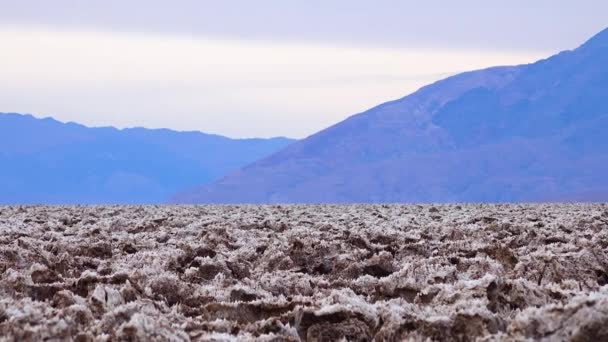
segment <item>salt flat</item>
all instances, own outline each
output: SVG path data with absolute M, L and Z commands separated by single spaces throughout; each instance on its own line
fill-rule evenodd
M 0 340 L 30 341 L 48 339 L 88 341 L 101 340 L 307 340 L 311 341 L 352 340 L 512 340 L 516 339 L 596 341 L 608 339 L 608 204 L 451 205 L 185 206 L 15 207 L 0 207 Z

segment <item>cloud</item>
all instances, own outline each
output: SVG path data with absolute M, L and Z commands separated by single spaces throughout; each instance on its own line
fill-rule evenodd
M 171 33 L 182 35 L 195 35 L 242 39 L 261 39 L 277 41 L 321 42 L 343 44 L 354 44 L 358 46 L 484 48 L 519 50 L 542 48 L 558 50 L 572 47 L 605 27 L 608 4 L 605 0 L 517 0 L 503 1 L 469 0 L 450 1 L 440 0 L 330 0 L 287 1 L 283 0 L 176 0 L 172 1 L 160 0 L 34 0 L 0 1 L 0 25 L 32 26 L 78 30 L 83 29 L 122 32 Z
M 163 127 L 185 130 L 198 130 L 238 137 L 283 135 L 295 137 L 303 137 L 349 116 L 381 102 L 403 96 L 428 83 L 456 72 L 501 64 L 514 64 L 530 62 L 549 53 L 545 52 L 510 52 L 475 50 L 437 49 L 358 48 L 306 43 L 285 43 L 178 36 L 174 35 L 40 29 L 2 28 L 0 32 L 1 63 L 0 110 L 26 112 L 96 125 Z

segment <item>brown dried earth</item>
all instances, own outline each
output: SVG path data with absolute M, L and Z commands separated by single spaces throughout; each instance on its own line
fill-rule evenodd
M 455 205 L 183 206 L 15 207 L 0 207 L 0 341 L 74 340 L 79 341 L 226 341 L 235 340 L 380 341 L 420 340 L 469 341 L 538 340 L 607 341 L 608 333 L 608 205 L 598 204 L 544 205 Z

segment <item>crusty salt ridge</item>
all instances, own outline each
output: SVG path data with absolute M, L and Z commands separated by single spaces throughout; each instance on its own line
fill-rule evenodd
M 540 205 L 481 205 L 206 206 L 0 207 L 0 341 L 35 341 L 49 339 L 88 341 L 143 340 L 162 341 L 311 340 L 477 340 L 496 341 L 525 339 L 591 341 L 608 340 L 608 206 L 602 204 Z

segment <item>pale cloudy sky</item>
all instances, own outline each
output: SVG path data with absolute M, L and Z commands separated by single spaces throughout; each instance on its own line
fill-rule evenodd
M 428 83 L 458 72 L 496 65 L 527 63 L 565 49 L 574 48 L 608 25 L 608 1 L 580 1 L 516 0 L 497 2 L 482 0 L 443 1 L 281 0 L 170 1 L 150 0 L 53 0 L 0 0 L 0 112 L 20 112 L 94 125 L 161 127 L 217 133 L 233 137 L 278 136 L 303 137 L 381 102 L 401 97 Z

